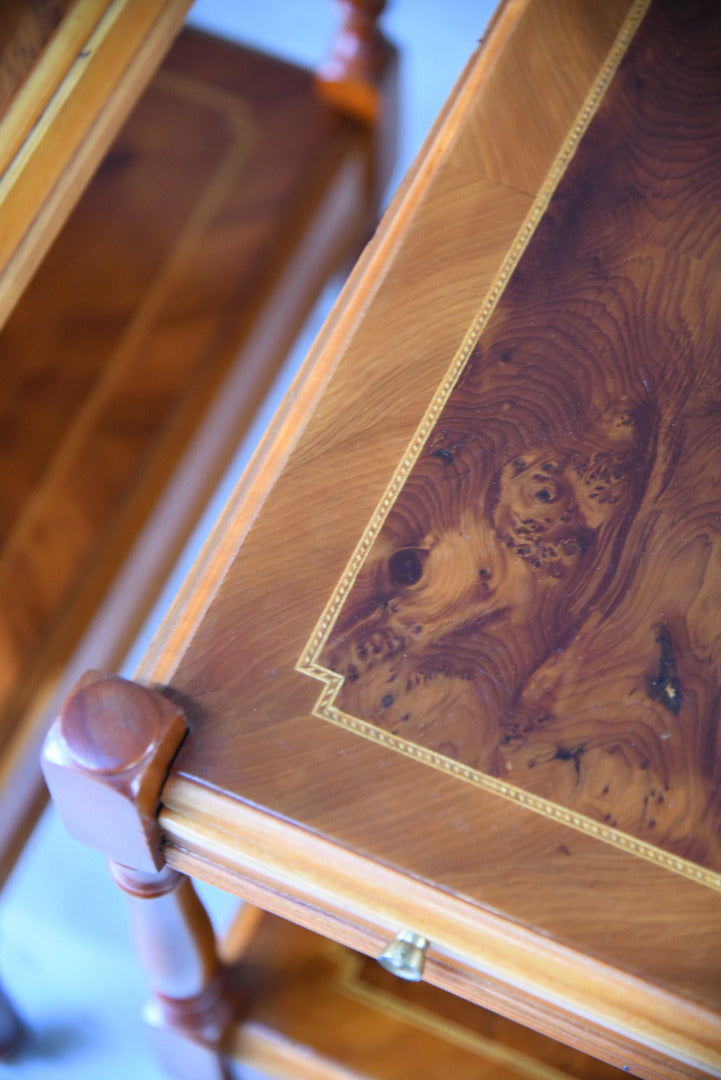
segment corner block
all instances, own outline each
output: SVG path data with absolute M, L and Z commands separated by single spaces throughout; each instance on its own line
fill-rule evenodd
M 65 827 L 75 839 L 100 851 L 113 861 L 142 871 L 158 871 L 164 864 L 160 847 L 160 833 L 156 817 L 162 786 L 171 763 L 187 732 L 187 722 L 178 708 L 157 691 L 118 677 L 90 671 L 77 682 L 52 726 L 45 741 L 42 764 L 48 787 Z

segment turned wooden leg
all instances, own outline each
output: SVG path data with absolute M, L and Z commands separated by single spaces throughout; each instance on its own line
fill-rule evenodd
M 316 78 L 319 95 L 335 108 L 353 117 L 373 130 L 375 139 L 375 159 L 371 181 L 375 192 L 381 192 L 387 185 L 395 159 L 397 139 L 398 59 L 397 51 L 384 35 L 379 24 L 380 17 L 386 6 L 386 0 L 339 0 L 342 14 L 340 26 L 328 57 L 317 69 Z
M 23 1041 L 24 1035 L 24 1029 L 11 1001 L 6 994 L 2 986 L 0 984 L 0 1061 L 8 1060 L 15 1054 Z
M 188 877 L 168 867 L 154 874 L 141 872 L 110 862 L 112 877 L 128 896 L 136 948 L 145 969 L 152 995 L 144 1013 L 156 1054 L 172 1076 L 189 1080 L 227 1077 L 221 1051 L 222 1039 L 235 1010 L 232 993 L 217 959 L 215 937 L 210 921 Z
M 181 1080 L 219 1080 L 227 1075 L 222 1057 L 222 1040 L 235 1008 L 232 992 L 217 957 L 213 927 L 189 879 L 164 864 L 157 815 L 162 785 L 172 760 L 187 731 L 181 711 L 159 693 L 122 679 L 90 673 L 76 685 L 51 729 L 44 748 L 43 767 L 50 791 L 64 824 L 71 835 L 109 856 L 112 876 L 129 897 L 135 940 L 153 996 L 146 1012 L 156 1048 L 166 1068 Z
M 343 16 L 329 56 L 318 69 L 317 76 L 326 100 L 370 126 L 377 122 L 382 106 L 382 95 L 379 84 L 391 47 L 381 31 L 378 20 L 386 5 L 385 0 L 339 0 Z

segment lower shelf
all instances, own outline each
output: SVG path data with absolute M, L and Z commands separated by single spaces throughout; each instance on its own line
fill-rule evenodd
M 618 1080 L 625 1073 L 427 984 L 405 982 L 389 974 L 373 961 L 273 916 L 245 908 L 224 947 L 227 960 L 242 958 L 239 977 L 249 1001 L 245 1015 L 230 1037 L 229 1056 L 238 1066 L 252 1069 L 273 1080 L 477 1080 L 516 1080 L 523 1077 L 538 1080 Z

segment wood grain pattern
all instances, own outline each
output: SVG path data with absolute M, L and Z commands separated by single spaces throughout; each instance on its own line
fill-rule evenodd
M 476 785 L 317 717 L 318 685 L 295 668 L 352 554 L 488 293 L 498 281 L 509 251 L 612 48 L 630 5 L 533 1 L 505 6 L 491 37 L 469 67 L 413 171 L 354 275 L 256 458 L 239 486 L 140 671 L 143 681 L 170 684 L 186 703 L 191 731 L 164 790 L 161 820 L 171 863 L 372 954 L 406 924 L 434 942 L 428 968 L 432 981 L 601 1056 L 622 1055 L 639 1075 L 662 1077 L 717 1075 L 721 1070 L 718 963 L 721 952 L 721 916 L 717 892 L 669 868 L 676 856 L 655 847 L 668 861 L 652 861 Z M 597 416 L 596 435 L 608 437 L 601 418 L 615 415 L 610 400 Z M 705 878 L 712 872 L 686 861 Z M 654 678 L 660 653 L 654 642 Z
M 715 210 L 721 185 L 721 22 L 709 7 L 688 4 L 683 11 L 657 4 L 645 22 L 390 512 L 330 635 L 319 662 L 345 678 L 334 703 L 340 713 L 367 720 L 399 738 L 539 795 L 715 870 L 721 869 L 718 729 L 719 633 L 719 542 L 715 475 L 721 432 L 715 412 L 720 378 L 713 345 L 719 333 L 717 268 L 721 253 Z

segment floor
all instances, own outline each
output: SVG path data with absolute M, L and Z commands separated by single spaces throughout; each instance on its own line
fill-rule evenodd
M 51 810 L 45 816 L 0 899 L 0 971 L 26 1023 L 29 1035 L 23 1052 L 11 1063 L 0 1066 L 0 1073 L 21 1080 L 99 1080 L 161 1080 L 162 1074 L 151 1060 L 139 1016 L 145 994 L 144 978 L 133 954 L 123 896 L 110 880 L 102 858 L 68 839 Z M 410 164 L 434 118 L 487 23 L 495 4 L 488 0 L 394 0 L 384 24 L 400 47 L 404 60 L 402 80 L 402 131 L 398 169 L 391 191 Z M 190 17 L 195 24 L 311 66 L 331 34 L 336 13 L 329 0 L 265 0 L 262 4 L 228 0 L 198 0 Z M 125 662 L 125 672 L 131 673 L 147 639 L 247 459 L 257 438 L 334 299 L 330 289 L 312 317 L 266 405 L 256 427 L 239 451 L 234 465 L 212 501 L 139 643 Z M 220 930 L 237 903 L 211 888 L 200 889 Z

